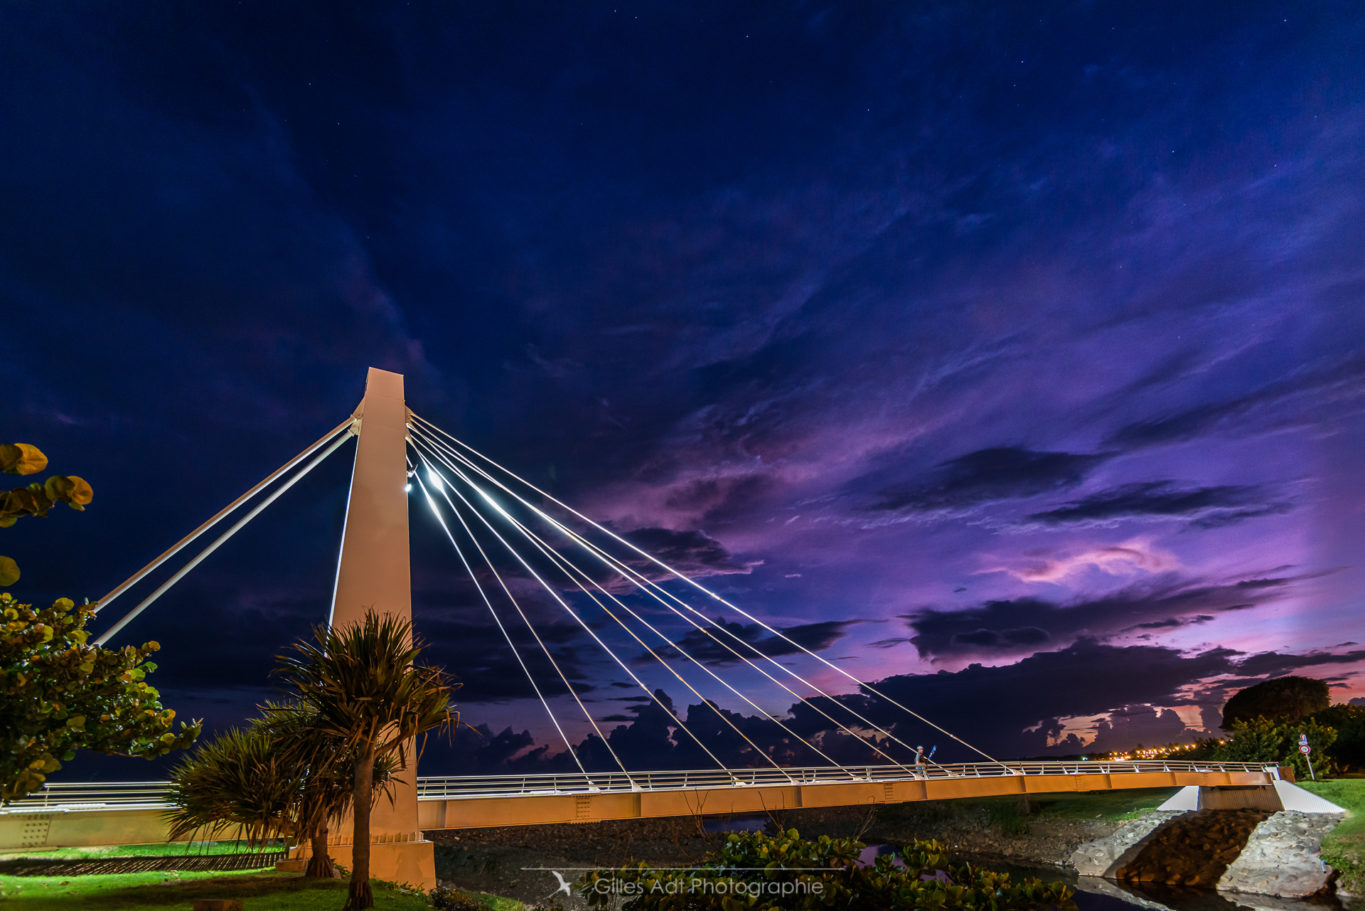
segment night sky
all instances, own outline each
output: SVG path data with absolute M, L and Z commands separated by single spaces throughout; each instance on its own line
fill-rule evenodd
M 1217 728 L 1222 701 L 1240 686 L 1289 673 L 1329 680 L 1335 701 L 1365 698 L 1365 472 L 1365 19 L 1357 3 L 740 4 L 728 3 L 10 3 L 0 9 L 0 353 L 6 368 L 2 437 L 42 446 L 56 471 L 87 477 L 95 503 L 4 531 L 0 549 L 21 563 L 23 598 L 98 597 L 352 411 L 371 364 L 403 373 L 412 410 L 689 572 L 748 611 L 987 750 L 1016 757 L 1187 740 Z M 127 630 L 164 645 L 156 681 L 168 705 L 221 729 L 271 695 L 274 654 L 327 615 L 350 461 L 349 449 L 317 470 Z M 466 726 L 427 773 L 562 766 L 547 722 L 425 505 L 412 500 L 415 625 L 464 686 L 456 695 Z M 706 765 L 548 599 L 529 595 L 540 628 L 630 762 L 673 768 Z M 632 665 L 702 728 L 717 718 L 635 656 Z M 697 605 L 770 650 L 779 641 L 711 602 Z M 852 688 L 807 657 L 781 656 L 838 694 Z M 896 732 L 961 759 L 939 736 L 905 723 Z M 755 686 L 755 700 L 782 714 L 793 699 Z M 818 738 L 819 719 L 792 717 Z

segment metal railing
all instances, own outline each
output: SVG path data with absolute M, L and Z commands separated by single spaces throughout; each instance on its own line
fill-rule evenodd
M 127 809 L 143 808 L 151 809 L 168 807 L 167 795 L 168 783 L 164 781 L 120 782 L 46 783 L 41 789 L 0 808 L 0 812 L 10 811 L 73 810 L 112 808 Z
M 737 787 L 763 787 L 1053 775 L 1108 775 L 1173 772 L 1259 772 L 1279 776 L 1274 763 L 1150 760 L 1136 761 L 1042 761 L 989 763 L 927 764 L 917 769 L 911 764 L 775 769 L 693 770 L 625 773 L 545 773 L 514 775 L 422 777 L 417 779 L 418 800 L 553 796 L 618 792 L 667 791 Z M 0 812 L 28 812 L 115 809 L 159 809 L 168 807 L 166 782 L 48 783 L 41 790 L 11 803 Z
M 774 786 L 896 782 L 901 781 L 1012 777 L 1036 775 L 1089 775 L 1176 772 L 1260 772 L 1277 774 L 1275 764 L 1260 763 L 1145 760 L 1141 761 L 1055 761 L 943 764 L 928 764 L 916 770 L 912 764 L 774 769 L 701 770 L 625 773 L 575 773 L 480 776 L 425 777 L 417 779 L 418 799 L 452 799 L 486 797 L 570 795 L 574 794 Z

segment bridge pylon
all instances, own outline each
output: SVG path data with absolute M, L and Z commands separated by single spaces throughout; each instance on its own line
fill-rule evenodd
M 352 431 L 358 438 L 329 622 L 334 627 L 358 623 L 370 609 L 411 622 L 411 583 L 406 454 L 408 416 L 402 375 L 372 367 L 368 371 L 365 395 L 354 415 Z M 392 804 L 382 798 L 371 814 L 371 875 L 378 879 L 415 884 L 427 890 L 436 887 L 433 844 L 423 838 L 418 821 L 415 750 L 408 749 L 409 764 L 399 777 Z M 339 844 L 349 842 L 349 825 L 337 833 Z

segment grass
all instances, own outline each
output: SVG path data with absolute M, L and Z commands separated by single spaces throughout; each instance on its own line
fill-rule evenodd
M 1156 809 L 1179 790 L 1174 788 L 1157 788 L 1068 794 L 1052 796 L 1030 796 L 1031 815 L 1073 819 L 1088 819 L 1101 818 L 1111 821 L 1124 821 Z M 1017 802 L 1017 798 L 1003 798 Z
M 280 850 L 279 844 L 275 842 L 254 848 L 249 847 L 244 842 L 225 841 L 221 842 L 189 842 L 87 847 L 41 849 L 14 853 L 0 853 L 0 860 L 29 859 L 53 860 L 64 859 L 94 859 L 110 857 L 145 856 L 188 856 L 245 853 L 259 853 Z
M 481 903 L 490 911 L 524 911 L 528 907 L 523 903 L 514 899 L 481 892 L 462 890 L 456 890 L 463 894 Z
M 343 905 L 348 884 L 341 880 L 306 880 L 296 874 L 252 871 L 240 873 L 151 873 L 70 877 L 0 877 L 0 899 L 17 911 L 172 911 L 185 911 L 196 899 L 219 898 L 240 898 L 251 911 L 336 911 Z M 391 911 L 425 911 L 430 908 L 424 895 L 399 889 L 389 883 L 373 882 L 376 908 Z M 519 903 L 489 906 L 497 911 L 518 911 Z
M 1321 851 L 1323 859 L 1342 873 L 1338 888 L 1356 895 L 1365 894 L 1365 779 L 1353 778 L 1298 783 L 1305 789 L 1348 810 L 1348 816 L 1324 838 Z

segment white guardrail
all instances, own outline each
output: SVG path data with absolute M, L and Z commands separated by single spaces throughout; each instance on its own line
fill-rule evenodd
M 1058 761 L 940 764 L 928 764 L 916 770 L 912 764 L 774 769 L 700 770 L 624 773 L 583 773 L 474 776 L 418 777 L 418 800 L 551 796 L 593 793 L 683 790 L 708 788 L 838 784 L 1041 775 L 1102 775 L 1186 772 L 1262 772 L 1278 777 L 1276 764 L 1263 763 L 1146 760 L 1140 761 Z M 41 790 L 11 803 L 0 812 L 70 811 L 108 809 L 165 809 L 167 782 L 47 783 Z

